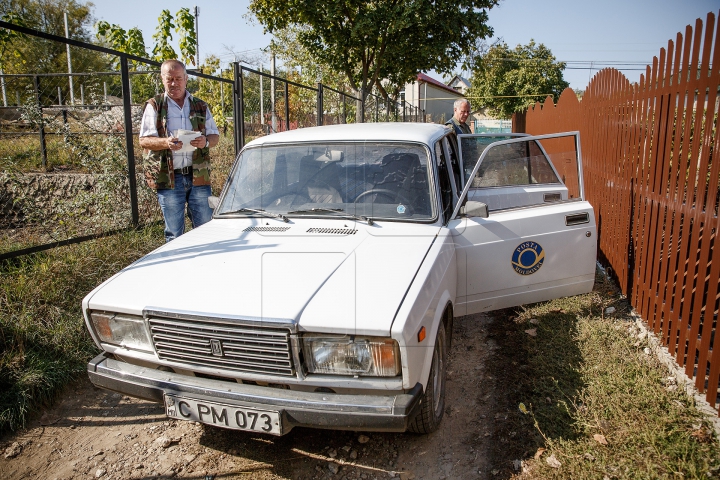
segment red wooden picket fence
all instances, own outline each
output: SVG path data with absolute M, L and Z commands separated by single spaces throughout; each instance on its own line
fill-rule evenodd
M 613 69 L 601 70 L 590 82 L 580 102 L 571 89 L 565 90 L 555 106 L 550 98 L 515 119 L 514 129 L 533 134 L 580 130 L 585 184 L 588 198 L 595 208 L 598 225 L 600 261 L 609 268 L 633 306 L 664 343 L 711 405 L 716 406 L 720 379 L 720 340 L 716 337 L 720 296 L 720 249 L 718 245 L 720 160 L 718 119 L 720 79 L 720 25 L 711 11 L 704 22 L 699 19 L 668 43 L 653 60 L 637 83 L 630 83 L 622 73 Z

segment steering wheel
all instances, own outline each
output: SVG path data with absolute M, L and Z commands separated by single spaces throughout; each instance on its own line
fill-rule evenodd
M 404 205 L 407 209 L 405 213 L 412 214 L 413 208 L 410 202 L 404 195 L 399 192 L 393 191 L 388 189 L 374 188 L 361 193 L 354 201 L 354 203 L 364 203 L 359 201 L 363 198 L 373 194 L 381 196 L 385 196 L 392 201 L 387 203 L 393 203 L 398 202 Z

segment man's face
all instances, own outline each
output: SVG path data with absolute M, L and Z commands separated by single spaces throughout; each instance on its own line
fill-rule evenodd
M 164 67 L 161 76 L 163 85 L 168 96 L 177 102 L 184 100 L 187 82 L 187 76 L 182 68 L 176 65 L 168 67 Z
M 465 102 L 459 108 L 457 107 L 454 108 L 454 116 L 460 123 L 465 123 L 470 113 L 469 103 Z

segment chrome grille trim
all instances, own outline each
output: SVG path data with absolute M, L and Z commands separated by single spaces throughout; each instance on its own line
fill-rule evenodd
M 209 368 L 237 372 L 286 376 L 295 376 L 295 371 L 290 340 L 290 328 L 278 326 L 258 326 L 240 325 L 220 319 L 214 320 L 192 320 L 177 318 L 166 318 L 150 315 L 147 318 L 154 347 L 160 359 L 180 365 L 187 369 L 200 368 Z M 221 343 L 221 356 L 213 355 L 211 340 Z

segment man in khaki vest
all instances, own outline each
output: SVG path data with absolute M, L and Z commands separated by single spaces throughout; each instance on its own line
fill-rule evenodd
M 212 212 L 208 204 L 208 198 L 211 194 L 210 179 L 210 160 L 209 149 L 219 143 L 219 132 L 208 106 L 205 102 L 192 96 L 186 89 L 188 78 L 184 64 L 177 60 L 166 60 L 161 67 L 161 77 L 165 92 L 148 100 L 144 110 L 139 137 L 140 146 L 144 149 L 143 168 L 148 185 L 156 191 L 165 222 L 165 239 L 170 241 L 184 233 L 186 207 L 194 228 L 211 220 Z M 184 146 L 177 133 L 179 129 L 200 133 L 188 143 L 191 147 Z

